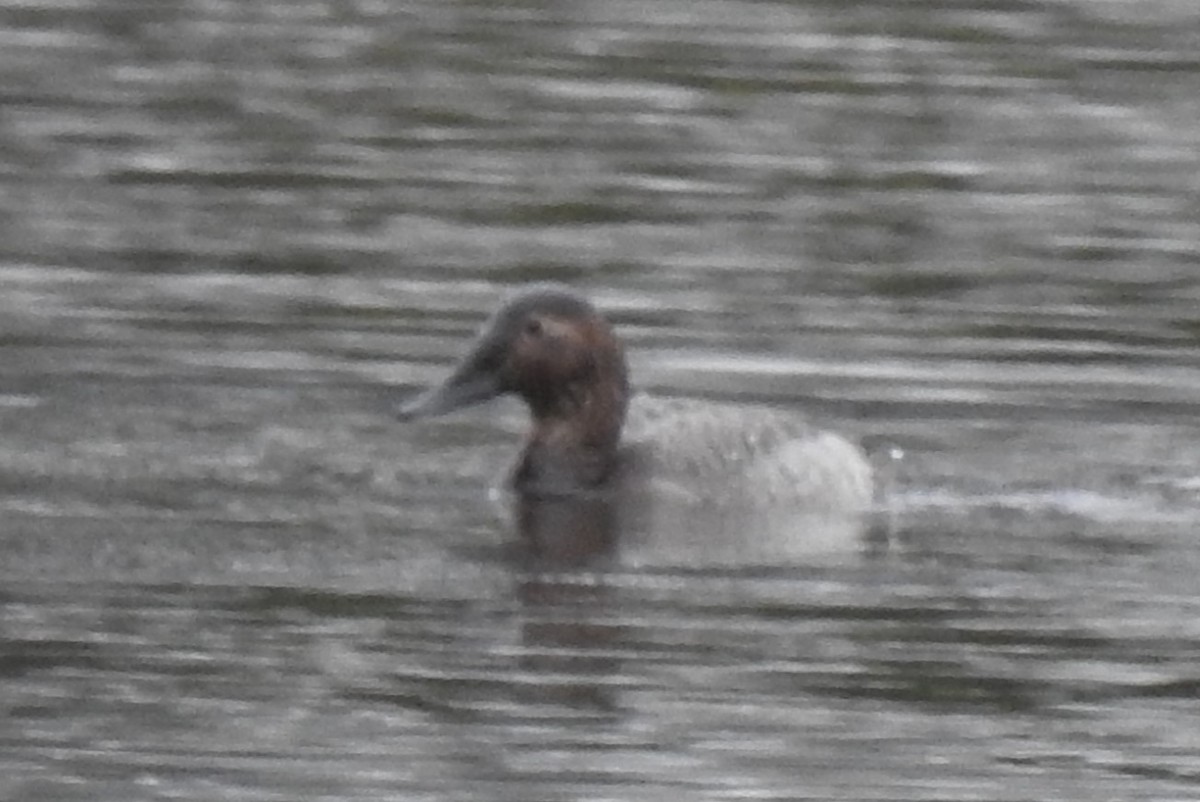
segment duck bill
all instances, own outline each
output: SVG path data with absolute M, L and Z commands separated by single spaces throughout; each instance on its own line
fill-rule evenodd
M 398 418 L 405 420 L 440 416 L 465 407 L 486 401 L 501 395 L 503 391 L 499 377 L 494 371 L 481 370 L 469 361 L 458 368 L 444 381 L 400 405 L 397 410 Z

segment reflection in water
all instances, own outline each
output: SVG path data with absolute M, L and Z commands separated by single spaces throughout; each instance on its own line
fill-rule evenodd
M 520 493 L 513 499 L 514 517 L 524 556 L 540 568 L 600 568 L 617 565 L 658 569 L 783 567 L 808 564 L 815 560 L 866 553 L 887 544 L 887 533 L 868 533 L 869 516 L 866 512 L 814 511 L 788 505 L 711 503 L 691 497 L 638 494 L 607 494 L 535 498 Z
M 517 589 L 517 597 L 522 606 L 520 671 L 530 673 L 538 690 L 529 701 L 538 706 L 561 706 L 579 711 L 614 712 L 620 708 L 620 698 L 614 687 L 614 679 L 619 678 L 625 662 L 620 652 L 624 647 L 625 626 L 621 622 L 618 605 L 619 599 L 604 582 L 571 581 L 571 577 L 545 571 L 545 567 L 524 577 Z
M 543 497 L 517 494 L 514 500 L 515 520 L 521 543 L 527 556 L 536 565 L 552 569 L 558 567 L 602 567 L 619 552 L 622 529 L 617 500 L 611 493 Z

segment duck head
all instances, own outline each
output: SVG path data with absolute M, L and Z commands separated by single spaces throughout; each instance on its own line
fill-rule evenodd
M 532 428 L 511 480 L 519 490 L 557 493 L 592 488 L 603 484 L 613 471 L 628 398 L 627 369 L 622 349 L 609 324 L 586 299 L 559 285 L 537 285 L 512 296 L 484 326 L 472 345 L 446 379 L 401 406 L 398 413 L 403 420 L 438 416 L 509 393 L 523 399 L 532 416 Z

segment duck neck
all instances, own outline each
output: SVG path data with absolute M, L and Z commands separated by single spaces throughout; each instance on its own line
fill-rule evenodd
M 612 475 L 618 460 L 618 449 L 628 401 L 628 385 L 624 362 L 619 353 L 609 364 L 599 364 L 584 377 L 551 396 L 528 400 L 533 420 L 533 427 L 513 478 L 514 484 L 518 489 L 551 494 L 567 493 L 599 487 Z

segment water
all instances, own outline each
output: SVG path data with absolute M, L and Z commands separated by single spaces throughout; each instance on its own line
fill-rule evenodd
M 88 2 L 12 4 L 0 11 L 0 556 L 0 799 L 1195 799 L 1200 793 L 1200 545 L 1200 454 L 1199 91 L 1200 14 L 1191 2 L 861 3 L 548 3 Z M 829 425 L 904 454 L 876 525 L 891 538 L 827 560 L 735 563 L 726 542 L 594 566 L 530 564 L 520 557 L 505 508 L 487 496 L 523 425 L 520 410 L 504 404 L 418 427 L 389 419 L 394 401 L 438 377 L 505 288 L 547 278 L 573 283 L 610 313 L 628 344 L 638 384 L 663 394 L 804 407 Z

